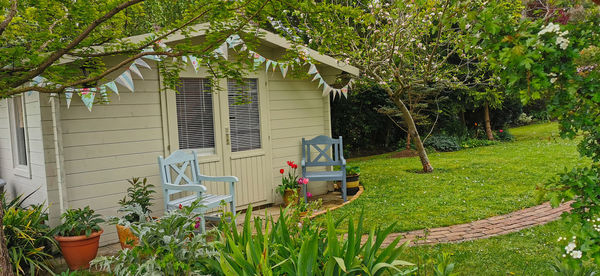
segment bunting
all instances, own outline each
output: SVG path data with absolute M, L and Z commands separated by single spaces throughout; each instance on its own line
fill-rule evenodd
M 134 82 L 132 77 L 132 73 L 143 80 L 143 75 L 139 67 L 151 70 L 152 68 L 144 59 L 156 61 L 162 61 L 163 57 L 156 55 L 145 55 L 133 61 L 128 68 L 113 80 L 94 88 L 66 88 L 64 93 L 68 109 L 72 101 L 73 94 L 77 94 L 85 105 L 91 112 L 97 92 L 100 93 L 103 102 L 108 102 L 108 91 L 110 90 L 119 96 L 119 91 L 117 83 L 131 91 L 135 92 Z M 294 67 L 294 63 L 271 60 L 249 49 L 239 35 L 231 35 L 226 41 L 212 52 L 217 57 L 228 59 L 228 48 L 243 52 L 247 51 L 253 62 L 255 70 L 264 63 L 266 73 L 271 69 L 274 73 L 278 67 L 284 79 L 286 77 L 289 69 Z M 301 65 L 309 65 L 308 75 L 313 76 L 312 81 L 318 81 L 318 89 L 322 86 L 323 96 L 326 96 L 331 93 L 334 99 L 337 95 L 347 97 L 348 92 L 352 87 L 354 80 L 350 80 L 345 86 L 339 89 L 334 88 L 326 82 L 315 64 L 311 62 L 308 50 L 304 49 L 299 52 L 300 57 L 294 59 L 295 63 Z M 186 64 L 191 63 L 195 72 L 199 72 L 199 64 L 201 61 L 196 56 L 190 55 L 180 57 L 181 61 Z M 41 76 L 37 76 L 31 81 L 36 85 L 45 86 L 49 84 L 48 80 Z M 174 51 L 161 41 L 157 41 L 156 45 L 164 51 L 171 52 Z M 149 47 L 142 50 L 142 53 L 149 53 L 155 50 Z M 173 62 L 179 61 L 175 56 Z M 239 46 L 241 46 L 239 50 L 235 49 Z

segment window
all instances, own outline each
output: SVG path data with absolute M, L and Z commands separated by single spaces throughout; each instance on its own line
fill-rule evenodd
M 242 85 L 235 80 L 231 79 L 228 82 L 228 93 L 229 115 L 231 134 L 231 151 L 236 152 L 257 149 L 261 149 L 260 121 L 259 108 L 258 83 L 258 79 L 245 79 Z
M 18 95 L 13 97 L 10 105 L 10 109 L 9 113 L 10 117 L 11 143 L 12 149 L 14 173 L 21 176 L 30 177 L 29 164 L 27 133 L 26 115 L 25 113 L 24 100 L 22 95 Z
M 213 96 L 211 90 L 209 79 L 191 78 L 185 78 L 183 79 L 176 95 L 176 102 L 179 145 L 179 149 L 194 149 L 199 151 L 199 153 L 211 154 L 215 154 L 215 143 L 213 113 Z

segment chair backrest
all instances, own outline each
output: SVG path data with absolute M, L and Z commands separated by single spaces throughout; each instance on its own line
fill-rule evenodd
M 337 139 L 333 139 L 327 136 L 321 135 L 309 140 L 302 138 L 302 154 L 307 166 L 325 166 L 342 165 L 343 153 L 343 145 L 341 136 Z
M 195 151 L 185 151 L 180 150 L 176 151 L 166 158 L 159 156 L 158 159 L 161 179 L 163 184 L 167 183 L 175 185 L 188 184 L 201 184 L 199 180 L 199 167 L 197 159 L 197 155 Z M 165 196 L 173 194 L 183 192 L 176 190 L 167 190 Z M 189 167 L 189 174 L 186 173 Z

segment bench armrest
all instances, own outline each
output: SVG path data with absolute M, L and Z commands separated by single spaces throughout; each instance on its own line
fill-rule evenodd
M 169 190 L 173 190 L 188 191 L 204 193 L 208 190 L 207 189 L 204 185 L 194 184 L 176 185 L 169 183 L 164 183 L 162 188 Z
M 220 182 L 237 182 L 239 181 L 237 177 L 233 176 L 209 176 L 199 175 L 199 180 L 203 181 Z

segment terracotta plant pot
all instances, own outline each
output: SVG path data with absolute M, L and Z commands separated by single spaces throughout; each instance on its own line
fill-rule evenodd
M 99 240 L 103 230 L 93 232 L 88 238 L 85 235 L 68 237 L 58 236 L 54 237 L 58 242 L 64 257 L 70 270 L 87 269 L 91 265 L 88 263 L 96 257 L 99 245 Z
M 126 249 L 126 248 L 130 249 L 138 245 L 139 243 L 139 238 L 134 235 L 129 227 L 117 224 L 116 226 L 120 244 L 122 249 Z
M 299 189 L 296 189 L 298 197 L 292 202 L 291 200 L 293 196 L 294 192 L 294 190 L 290 189 L 286 189 L 284 192 L 283 198 L 284 204 L 286 207 L 290 205 L 292 203 L 297 204 L 300 197 L 301 192 L 301 188 L 297 188 Z

